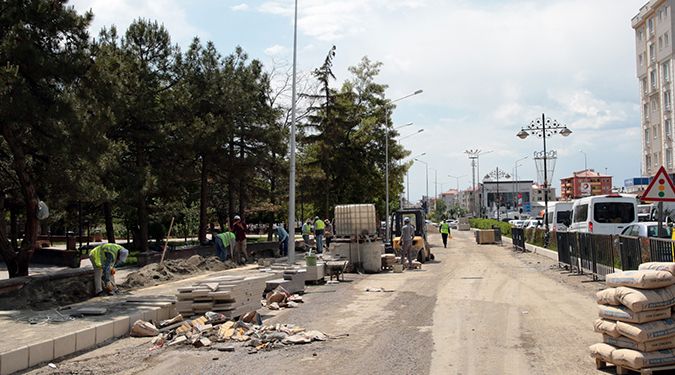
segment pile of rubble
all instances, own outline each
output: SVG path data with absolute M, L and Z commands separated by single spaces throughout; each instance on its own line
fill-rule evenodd
M 216 257 L 204 257 L 197 255 L 184 259 L 177 259 L 165 260 L 162 264 L 156 263 L 149 264 L 134 272 L 130 273 L 127 277 L 125 283 L 120 286 L 127 288 L 138 288 L 156 285 L 163 282 L 182 279 L 205 271 L 222 271 L 238 267 L 232 261 L 222 262 Z
M 229 320 L 222 314 L 215 312 L 208 312 L 204 315 L 192 320 L 184 320 L 180 314 L 170 320 L 162 321 L 158 325 L 140 320 L 136 321 L 131 330 L 131 336 L 140 337 L 153 337 L 151 351 L 166 347 L 191 346 L 198 348 L 207 348 L 222 351 L 235 351 L 235 345 L 248 347 L 250 352 L 256 352 L 260 350 L 270 350 L 290 345 L 304 344 L 316 341 L 325 341 L 329 338 L 325 333 L 314 330 L 308 330 L 292 324 L 264 325 L 261 317 L 257 312 L 253 311 L 244 315 L 237 321 Z

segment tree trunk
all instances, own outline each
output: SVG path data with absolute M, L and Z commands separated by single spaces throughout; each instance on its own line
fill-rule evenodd
M 228 179 L 227 183 L 228 189 L 228 216 L 230 224 L 232 223 L 234 215 L 234 211 L 235 201 L 234 193 L 235 189 L 233 175 L 232 171 L 235 169 L 229 167 L 228 174 Z M 229 145 L 229 158 L 230 162 L 234 161 L 234 142 L 231 138 Z
M 242 134 L 240 141 L 240 151 L 239 158 L 241 165 L 239 177 L 239 213 L 244 221 L 244 214 L 246 206 L 246 201 L 247 197 L 245 192 L 247 178 L 245 166 L 245 160 L 244 139 Z
M 10 273 L 10 277 L 21 276 L 27 276 L 30 259 L 34 251 L 37 238 L 38 224 L 37 216 L 38 200 L 34 184 L 26 162 L 24 151 L 19 141 L 15 139 L 14 133 L 9 125 L 2 126 L 2 134 L 13 157 L 12 166 L 17 176 L 23 197 L 25 208 L 25 227 L 24 236 L 18 254 L 16 254 L 16 275 Z
M 199 227 L 198 238 L 199 242 L 203 244 L 207 243 L 207 216 L 208 194 L 208 172 L 207 163 L 208 163 L 206 155 L 203 155 L 202 158 L 201 174 L 200 191 L 200 204 Z
M 18 204 L 15 198 L 10 204 L 9 208 L 10 214 L 10 240 L 12 248 L 16 251 L 19 249 L 18 243 L 18 211 L 17 213 Z
M 274 210 L 276 203 L 276 178 L 275 173 L 274 166 L 271 166 L 270 171 L 271 171 L 270 182 L 270 203 Z M 273 233 L 273 226 L 276 219 L 276 214 L 274 211 L 269 214 L 268 230 L 267 241 L 272 241 Z M 276 159 L 276 155 L 272 154 L 274 160 Z
M 104 218 L 106 231 L 107 242 L 111 243 L 115 243 L 115 236 L 113 222 L 112 209 L 112 205 L 110 201 L 107 201 L 103 203 Z
M 17 277 L 18 275 L 18 266 L 15 248 L 11 246 L 10 241 L 6 234 L 5 211 L 5 204 L 8 199 L 4 195 L 0 201 L 0 254 L 6 265 L 10 278 Z
M 146 178 L 145 168 L 146 168 L 144 151 L 140 145 L 137 145 L 137 161 L 139 184 L 140 185 L 137 190 L 137 205 L 138 237 L 135 236 L 135 242 L 137 245 L 137 250 L 141 252 L 148 252 L 148 224 L 149 218 L 145 192 L 143 191 Z

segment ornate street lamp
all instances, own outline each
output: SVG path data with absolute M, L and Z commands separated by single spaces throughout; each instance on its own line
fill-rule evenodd
M 496 169 L 490 172 L 484 177 L 483 181 L 488 180 L 496 180 L 496 186 L 497 190 L 496 194 L 497 212 L 497 220 L 500 220 L 500 213 L 501 201 L 499 189 L 499 178 L 508 179 L 512 177 L 502 169 L 496 166 Z
M 544 186 L 544 201 L 545 205 L 544 216 L 544 221 L 546 233 L 545 236 L 545 245 L 548 244 L 549 229 L 548 222 L 548 195 L 549 191 L 548 184 L 547 159 L 546 138 L 555 134 L 559 134 L 565 137 L 569 136 L 572 132 L 571 130 L 557 121 L 550 118 L 546 118 L 545 114 L 542 114 L 542 117 L 532 121 L 529 125 L 523 128 L 516 135 L 523 140 L 532 134 L 542 138 L 543 142 Z

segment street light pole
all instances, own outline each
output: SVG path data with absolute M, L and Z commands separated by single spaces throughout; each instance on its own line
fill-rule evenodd
M 497 166 L 496 169 L 492 171 L 485 176 L 485 179 L 496 179 L 496 187 L 497 191 L 495 200 L 497 205 L 497 220 L 500 220 L 500 214 L 501 200 L 499 186 L 499 178 L 508 178 L 512 177 Z
M 517 171 L 519 166 L 519 162 L 522 161 L 526 160 L 529 156 L 522 157 L 524 158 L 519 159 L 515 162 L 514 171 L 514 179 L 515 177 L 514 186 L 514 211 L 518 206 L 518 199 L 517 195 L 519 192 L 518 184 L 519 185 L 518 179 L 518 175 Z
M 385 120 L 384 122 L 386 131 L 385 142 L 385 181 L 386 197 L 385 201 L 386 209 L 386 228 L 385 239 L 386 243 L 389 243 L 390 229 L 389 206 L 389 109 L 388 105 L 390 105 L 394 103 L 412 96 L 419 94 L 423 92 L 422 90 L 417 90 L 417 91 L 397 99 L 388 101 L 388 103 L 385 103 Z
M 477 171 L 478 172 L 474 175 L 480 177 L 480 167 L 479 156 L 493 152 L 492 150 L 488 151 L 484 151 L 477 149 L 473 150 L 466 150 L 465 152 L 472 161 L 472 168 L 474 163 Z M 482 203 L 483 199 L 479 199 L 479 216 L 482 217 L 483 215 L 483 207 Z M 484 189 L 481 183 L 481 196 L 484 196 Z M 475 176 L 473 182 L 475 190 Z M 475 196 L 475 191 L 474 194 Z
M 429 166 L 427 162 L 417 159 L 413 159 L 416 161 L 425 164 L 426 168 L 426 173 L 425 171 L 426 179 L 426 196 L 424 202 L 426 202 L 426 213 L 428 213 L 428 209 L 429 209 L 428 205 L 429 189 L 429 183 L 428 174 Z
M 406 199 L 408 203 L 410 202 L 409 191 L 410 193 L 409 186 L 409 168 L 408 171 L 406 173 Z M 411 158 L 414 162 L 415 158 L 420 157 L 426 155 L 426 152 L 419 154 L 412 157 Z
M 294 9 L 293 55 L 292 82 L 292 101 L 291 120 L 290 143 L 290 161 L 289 184 L 288 225 L 289 229 L 288 244 L 288 260 L 289 264 L 295 264 L 295 201 L 296 167 L 296 99 L 297 95 L 296 88 L 297 47 L 297 25 L 298 1 L 295 0 Z
M 544 201 L 545 205 L 544 216 L 544 221 L 546 233 L 545 236 L 545 245 L 548 245 L 549 228 L 548 221 L 548 196 L 549 190 L 548 186 L 547 161 L 546 138 L 554 134 L 559 134 L 565 137 L 569 136 L 573 132 L 565 126 L 550 118 L 546 118 L 544 113 L 540 119 L 533 120 L 528 126 L 521 128 L 521 131 L 516 135 L 523 140 L 531 134 L 537 135 L 543 139 L 543 156 L 544 178 Z
M 586 171 L 588 170 L 587 163 L 587 153 L 582 150 L 579 150 L 580 152 L 584 154 L 584 170 Z

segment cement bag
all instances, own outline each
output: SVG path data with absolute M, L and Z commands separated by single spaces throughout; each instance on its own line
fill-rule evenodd
M 603 342 L 619 348 L 624 348 L 636 350 L 644 352 L 650 352 L 667 349 L 675 348 L 675 337 L 669 337 L 643 342 L 638 342 L 622 336 L 617 338 L 606 335 L 603 335 Z
M 133 325 L 131 329 L 130 336 L 135 337 L 153 337 L 159 335 L 159 330 L 151 323 L 141 320 L 137 320 Z
M 606 285 L 613 287 L 623 286 L 641 289 L 655 289 L 669 286 L 675 283 L 675 279 L 671 273 L 666 271 L 644 270 L 639 270 L 635 271 L 625 271 L 606 275 Z
M 613 364 L 629 367 L 629 368 L 639 370 L 644 368 L 670 365 L 675 363 L 675 352 L 672 350 L 663 350 L 651 352 L 643 352 L 630 349 L 615 349 L 611 355 Z
M 643 263 L 639 265 L 638 270 L 649 270 L 666 271 L 674 275 L 675 275 L 675 262 L 648 262 L 647 263 Z
M 670 285 L 672 286 L 656 289 L 637 289 L 626 287 L 620 287 L 616 288 L 616 296 L 623 305 L 636 312 L 668 308 L 675 305 L 675 285 Z
M 590 345 L 589 349 L 591 354 L 591 357 L 595 358 L 600 359 L 606 362 L 611 361 L 612 357 L 612 353 L 617 349 L 609 344 L 601 343 Z
M 602 318 L 633 323 L 644 323 L 664 319 L 670 318 L 671 314 L 671 309 L 669 308 L 660 310 L 656 310 L 639 312 L 634 312 L 624 306 L 614 306 L 598 305 L 599 312 L 598 315 Z
M 675 321 L 669 318 L 670 319 L 659 320 L 647 323 L 637 324 L 621 322 L 617 322 L 616 327 L 617 331 L 622 335 L 639 342 L 643 342 L 663 338 L 675 336 Z
M 604 305 L 612 305 L 617 306 L 622 304 L 618 299 L 617 293 L 616 292 L 616 288 L 607 288 L 603 290 L 596 293 L 596 303 Z
M 617 322 L 603 319 L 597 319 L 594 323 L 594 332 L 601 333 L 607 335 L 611 337 L 620 337 L 621 335 L 617 328 Z

